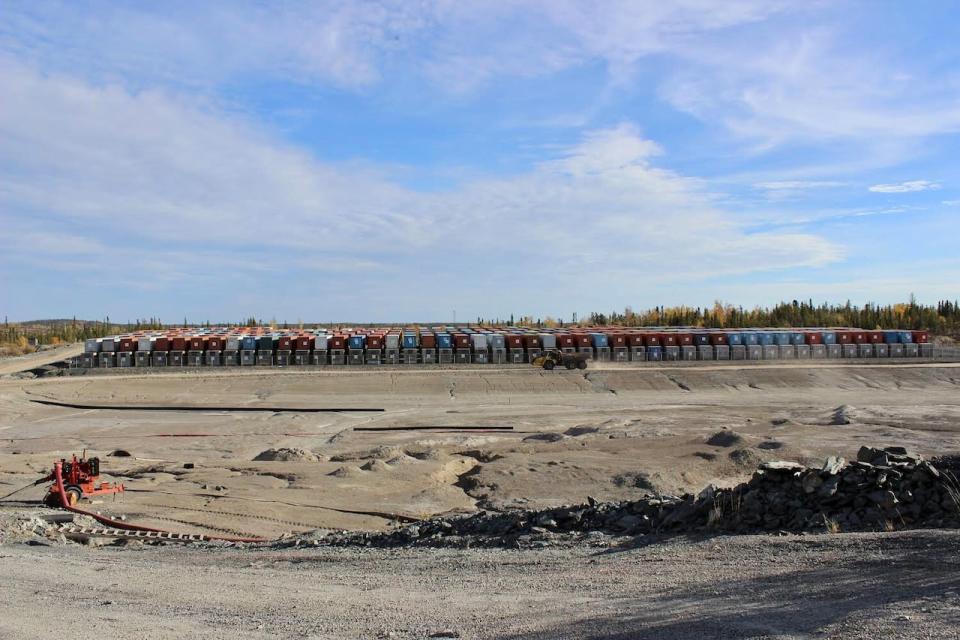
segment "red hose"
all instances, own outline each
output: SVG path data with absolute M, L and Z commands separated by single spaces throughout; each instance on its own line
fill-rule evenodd
M 115 528 L 124 530 L 163 533 L 175 533 L 166 530 L 131 524 L 78 508 L 69 504 L 62 478 L 62 464 L 56 461 L 54 469 L 56 484 L 56 489 L 62 508 L 77 514 L 88 516 L 101 523 Z M 236 537 L 211 536 L 203 534 L 203 538 L 207 540 L 221 541 L 239 543 L 263 543 L 273 541 L 269 539 L 252 537 L 248 538 Z

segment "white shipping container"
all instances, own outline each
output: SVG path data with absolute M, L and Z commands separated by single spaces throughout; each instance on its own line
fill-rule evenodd
M 389 350 L 398 350 L 400 347 L 400 334 L 387 334 L 385 338 L 385 348 Z
M 115 352 L 118 340 L 118 339 L 114 337 L 110 337 L 108 338 L 103 338 L 101 345 L 101 349 L 105 352 Z
M 149 337 L 142 337 L 137 340 L 137 351 L 152 351 L 154 339 Z
M 84 350 L 88 353 L 96 353 L 100 351 L 101 347 L 102 339 L 94 338 L 85 340 Z
M 487 334 L 471 334 L 470 337 L 472 344 L 473 349 L 476 351 L 487 351 Z
M 556 336 L 555 334 L 545 333 L 540 333 L 539 335 L 541 343 L 543 349 L 554 349 L 557 347 Z

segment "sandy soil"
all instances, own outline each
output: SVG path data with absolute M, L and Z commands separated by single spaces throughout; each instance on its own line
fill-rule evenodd
M 192 532 L 272 536 L 318 528 L 384 529 L 393 525 L 387 514 L 420 517 L 485 507 L 546 506 L 596 499 L 627 499 L 641 491 L 692 492 L 709 483 L 734 483 L 748 476 L 762 459 L 788 459 L 811 462 L 836 453 L 852 457 L 860 445 L 905 445 L 927 455 L 960 450 L 960 368 L 953 366 L 792 366 L 638 369 L 613 367 L 582 372 L 499 369 L 372 371 L 360 368 L 317 372 L 273 372 L 238 375 L 211 372 L 156 375 L 93 376 L 0 381 L 0 495 L 45 473 L 53 459 L 86 449 L 103 457 L 103 469 L 131 489 L 121 500 L 100 503 L 97 508 L 141 523 Z M 320 414 L 275 413 L 99 411 L 58 408 L 32 403 L 39 397 L 86 403 L 382 407 L 385 412 Z M 463 426 L 512 427 L 511 432 L 405 431 L 353 431 L 355 427 Z M 319 461 L 253 461 L 260 452 L 279 447 L 301 448 L 315 454 Z M 40 499 L 42 486 L 17 497 Z M 117 448 L 133 456 L 110 457 Z
M 0 637 L 24 639 L 59 637 L 94 638 L 422 638 L 433 637 L 536 639 L 594 638 L 625 639 L 729 638 L 948 639 L 960 636 L 960 532 L 909 532 L 905 533 L 770 537 L 728 537 L 694 540 L 676 539 L 633 549 L 549 549 L 533 551 L 312 549 L 308 550 L 195 550 L 183 548 L 0 547 L 4 579 L 0 581 Z
M 0 358 L 0 376 L 8 375 L 64 360 L 81 354 L 83 350 L 83 344 L 68 344 L 20 356 L 6 357 Z

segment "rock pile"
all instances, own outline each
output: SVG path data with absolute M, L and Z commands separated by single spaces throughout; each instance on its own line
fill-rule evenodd
M 932 464 L 898 446 L 879 449 L 862 447 L 855 462 L 833 457 L 816 469 L 791 462 L 768 462 L 761 464 L 750 480 L 733 488 L 708 487 L 695 496 L 645 496 L 638 500 L 613 503 L 600 503 L 591 499 L 588 504 L 535 511 L 483 512 L 465 517 L 437 518 L 409 525 L 388 533 L 333 532 L 324 538 L 322 544 L 380 546 L 523 546 L 550 544 L 552 540 L 569 540 L 662 533 L 724 532 L 735 533 L 882 530 L 927 527 L 960 527 L 960 486 L 952 473 L 939 471 Z

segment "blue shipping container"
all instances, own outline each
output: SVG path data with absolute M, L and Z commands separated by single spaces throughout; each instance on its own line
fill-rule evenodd
M 900 343 L 900 331 L 883 331 L 885 344 L 896 344 Z
M 900 342 L 904 344 L 909 344 L 913 342 L 912 332 L 908 331 L 900 331 Z
M 436 335 L 437 339 L 438 349 L 453 349 L 453 342 L 451 334 L 439 333 Z
M 742 344 L 746 345 L 751 346 L 759 344 L 758 334 L 754 332 L 743 332 L 740 333 Z
M 801 332 L 794 332 L 789 335 L 792 345 L 803 345 L 806 343 L 805 338 L 805 334 Z
M 787 332 L 778 332 L 774 334 L 775 338 L 775 344 L 779 346 L 791 346 L 791 334 Z
M 257 338 L 253 336 L 243 336 L 241 342 L 241 349 L 251 351 L 256 350 L 257 342 Z
M 757 333 L 758 343 L 759 345 L 766 346 L 775 345 L 775 334 L 767 332 Z
M 359 335 L 349 336 L 348 343 L 348 347 L 351 349 L 363 349 L 365 345 L 366 336 Z
M 743 334 L 734 332 L 726 333 L 727 343 L 731 346 L 738 346 L 743 344 Z
M 417 335 L 412 333 L 403 333 L 403 349 L 413 349 L 417 348 Z
M 828 345 L 833 344 L 837 344 L 837 337 L 835 332 L 829 331 L 823 331 L 822 334 L 822 340 L 823 344 L 827 344 Z
M 608 337 L 606 334 L 596 333 L 591 334 L 594 348 L 607 348 L 609 345 Z

